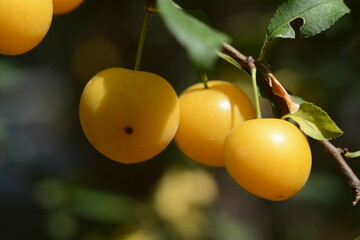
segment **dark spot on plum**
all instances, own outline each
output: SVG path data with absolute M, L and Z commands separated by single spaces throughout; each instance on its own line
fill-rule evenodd
M 134 131 L 132 127 L 127 126 L 127 127 L 124 128 L 125 133 L 131 135 L 133 132 Z

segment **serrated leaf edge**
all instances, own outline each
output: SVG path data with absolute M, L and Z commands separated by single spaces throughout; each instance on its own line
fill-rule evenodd
M 299 127 L 305 135 L 310 137 L 316 140 L 331 140 L 341 136 L 343 133 L 342 129 L 333 121 L 326 111 L 321 108 L 318 106 L 310 102 L 303 102 L 305 103 L 301 103 L 298 111 L 294 113 L 290 113 L 283 116 L 282 115 L 282 119 L 286 119 L 289 118 L 296 122 L 299 126 Z M 333 124 L 340 130 L 339 135 L 329 138 L 318 138 L 313 136 L 306 133 L 301 126 L 302 125 L 298 123 L 294 117 L 297 118 L 296 113 L 299 111 L 302 104 L 307 104 L 311 105 L 317 109 L 318 110 L 322 111 L 325 115 L 331 122 Z M 304 121 L 306 125 L 311 126 L 306 123 L 310 121 Z M 302 117 L 297 117 L 300 118 Z
M 291 27 L 290 23 L 297 19 L 301 18 L 303 21 L 303 23 L 301 27 L 300 28 L 300 35 L 303 37 L 311 37 L 316 35 L 327 30 L 328 29 L 339 19 L 347 13 L 351 11 L 350 10 L 349 8 L 347 12 L 345 12 L 341 15 L 326 28 L 323 29 L 323 30 L 316 32 L 312 35 L 304 36 L 306 35 L 301 34 L 301 30 L 306 23 L 306 19 L 300 16 L 301 15 L 306 12 L 310 10 L 309 9 L 313 9 L 323 4 L 327 4 L 324 2 L 318 4 L 313 7 L 301 12 L 297 14 L 297 16 L 292 18 L 288 20 L 274 31 L 273 30 L 273 34 L 277 30 L 285 26 L 286 25 L 290 26 L 290 27 L 294 33 L 294 36 L 295 34 L 295 29 L 292 27 Z M 280 37 L 281 38 L 286 38 L 295 39 L 295 36 L 293 37 L 288 37 L 280 35 L 272 37 L 272 33 L 269 37 L 269 31 L 267 27 L 267 34 L 265 42 L 269 42 L 276 38 Z M 269 23 L 269 27 L 274 20 L 274 17 L 278 15 L 278 12 L 280 12 L 283 6 L 289 2 L 284 2 L 284 3 L 280 5 L 271 19 Z

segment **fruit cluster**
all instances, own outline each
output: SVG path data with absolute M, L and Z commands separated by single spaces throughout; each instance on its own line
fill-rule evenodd
M 46 35 L 51 25 L 53 15 L 59 15 L 67 13 L 78 7 L 84 0 L 4 0 L 0 0 L 0 54 L 9 55 L 19 55 L 28 52 L 37 46 L 43 39 Z
M 109 158 L 122 163 L 138 163 L 152 158 L 164 150 L 173 139 L 181 151 L 191 159 L 207 166 L 225 167 L 234 180 L 246 190 L 263 198 L 276 201 L 288 199 L 297 193 L 305 185 L 311 169 L 311 152 L 306 138 L 298 128 L 285 120 L 277 119 L 255 119 L 254 107 L 246 95 L 237 87 L 229 82 L 219 81 L 210 81 L 205 85 L 201 83 L 189 87 L 178 97 L 175 91 L 167 81 L 159 76 L 151 73 L 120 68 L 110 68 L 97 73 L 86 85 L 80 100 L 80 121 L 85 134 L 93 146 L 100 152 Z M 67 13 L 78 7 L 84 0 L 1 0 L 0 5 L 0 54 L 11 55 L 19 55 L 31 50 L 39 44 L 48 32 L 53 16 Z
M 138 163 L 152 158 L 164 150 L 173 139 L 181 151 L 191 159 L 200 163 L 210 166 L 225 167 L 233 179 L 246 190 L 258 196 L 269 200 L 278 201 L 285 200 L 297 194 L 307 181 L 311 168 L 311 152 L 306 138 L 298 128 L 287 121 L 279 119 L 255 119 L 255 111 L 251 102 L 243 92 L 233 84 L 223 81 L 209 81 L 206 88 L 203 83 L 195 84 L 187 89 L 178 97 L 175 91 L 167 81 L 159 76 L 151 73 L 120 68 L 111 68 L 102 71 L 95 75 L 87 84 L 82 94 L 80 102 L 80 121 L 85 134 L 90 142 L 99 152 L 111 159 L 123 163 Z

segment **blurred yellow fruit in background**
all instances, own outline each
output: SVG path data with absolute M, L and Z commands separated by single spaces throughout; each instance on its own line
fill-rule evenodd
M 19 55 L 28 52 L 39 44 L 43 40 L 49 29 L 51 24 L 53 12 L 53 7 L 52 0 L 0 0 L 0 54 L 9 55 Z

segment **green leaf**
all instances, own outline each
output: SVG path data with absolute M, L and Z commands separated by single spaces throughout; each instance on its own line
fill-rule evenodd
M 169 30 L 186 50 L 189 56 L 198 68 L 203 69 L 210 69 L 213 65 L 217 57 L 217 52 L 221 47 L 223 43 L 229 41 L 229 39 L 226 35 L 211 28 L 197 19 L 178 8 L 176 8 L 172 2 L 168 0 L 158 0 L 158 7 L 160 11 L 160 15 L 164 21 Z
M 303 102 L 300 106 L 299 110 L 297 112 L 283 116 L 283 118 L 289 118 L 299 124 L 301 130 L 307 135 L 317 140 L 329 140 L 342 135 L 343 133 L 339 127 L 335 123 L 324 110 L 310 102 Z
M 278 8 L 267 29 L 267 40 L 269 41 L 277 37 L 286 38 L 295 38 L 295 32 L 289 23 L 298 18 L 302 18 L 305 24 L 300 29 L 301 36 L 306 37 L 311 37 L 327 29 L 337 21 L 342 16 L 350 11 L 348 7 L 344 4 L 343 0 L 289 0 Z
M 350 12 L 350 10 L 342 0 L 288 0 L 279 7 L 270 22 L 267 29 L 266 39 L 265 39 L 262 50 L 260 54 L 259 60 L 264 59 L 265 51 L 270 41 L 276 38 L 288 38 L 295 39 L 295 32 L 290 23 L 296 19 L 300 18 L 303 20 L 303 24 L 300 28 L 300 35 L 303 37 L 311 37 L 327 29 L 331 26 L 343 15 Z
M 217 54 L 219 57 L 231 64 L 237 68 L 245 72 L 246 72 L 239 63 L 235 61 L 232 57 L 219 51 L 218 50 Z

